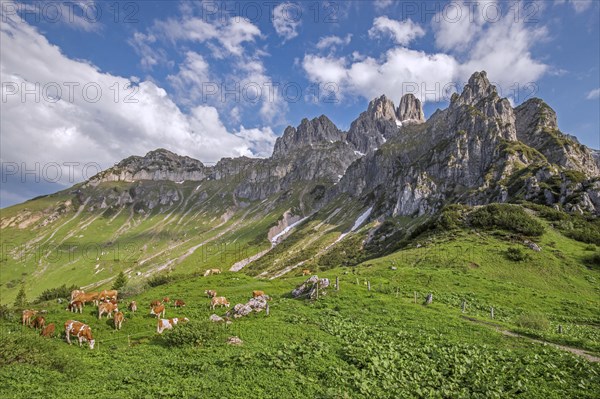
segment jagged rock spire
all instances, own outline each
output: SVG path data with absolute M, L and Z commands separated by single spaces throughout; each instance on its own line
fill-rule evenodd
M 408 93 L 403 96 L 400 101 L 396 114 L 398 120 L 403 123 L 407 122 L 416 123 L 424 123 L 425 119 L 422 107 L 421 101 L 417 98 L 411 93 Z
M 309 145 L 320 143 L 328 143 L 342 140 L 344 135 L 327 116 L 323 115 L 310 121 L 305 117 L 297 128 L 290 126 L 286 128 L 283 135 L 277 139 L 274 147 L 273 156 L 284 156 L 294 149 L 300 148 Z
M 491 84 L 487 77 L 487 73 L 484 71 L 479 72 L 475 72 L 470 78 L 459 97 L 453 95 L 452 102 L 457 102 L 460 104 L 466 104 L 471 105 L 475 104 L 479 101 L 492 95 L 497 95 L 497 91 L 495 86 Z
M 370 102 L 367 110 L 367 114 L 373 119 L 384 119 L 386 120 L 395 121 L 396 117 L 395 105 L 392 100 L 388 99 L 384 94 L 378 98 L 375 99 Z

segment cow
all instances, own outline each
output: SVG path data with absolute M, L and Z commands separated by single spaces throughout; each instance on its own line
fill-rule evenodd
M 32 325 L 32 326 L 36 331 L 38 328 L 43 329 L 44 327 L 46 322 L 44 317 L 42 316 L 38 316 L 33 320 Z
M 150 313 L 151 315 L 155 315 L 157 318 L 161 316 L 164 317 L 165 315 L 166 310 L 164 305 L 160 305 L 152 307 Z
M 170 303 L 170 298 L 168 297 L 164 297 L 162 301 L 164 303 Z
M 67 308 L 66 310 L 77 313 L 77 312 L 82 313 L 83 313 L 83 302 L 79 301 L 74 301 L 70 303 L 69 303 Z
M 79 341 L 79 346 L 81 347 L 83 341 L 86 340 L 88 342 L 90 349 L 93 349 L 95 344 L 95 340 L 92 335 L 91 327 L 81 322 L 73 320 L 67 320 L 64 325 L 65 329 L 65 333 L 67 342 L 71 345 L 70 336 L 72 335 L 77 337 Z
M 118 304 L 118 300 L 116 299 L 104 299 L 103 303 L 110 303 L 114 305 L 117 305 Z
M 72 301 L 77 297 L 80 295 L 86 293 L 82 290 L 76 289 L 71 292 L 71 301 Z
M 166 329 L 171 330 L 176 325 L 181 322 L 187 322 L 190 320 L 187 318 L 174 318 L 170 319 L 159 319 L 157 325 L 157 333 L 160 334 Z
M 23 310 L 22 315 L 22 325 L 25 326 L 23 325 L 31 326 L 32 318 L 39 312 L 35 310 Z
M 252 297 L 255 298 L 262 296 L 266 295 L 265 294 L 264 291 L 258 290 L 254 290 L 252 293 Z
M 121 330 L 122 324 L 124 320 L 124 313 L 119 311 L 114 314 L 114 325 L 116 330 Z
M 55 331 L 55 325 L 54 323 L 50 323 L 42 329 L 40 335 L 44 337 L 51 337 L 54 335 Z
M 134 312 L 137 311 L 137 305 L 136 301 L 131 301 L 128 307 L 130 311 Z
M 226 298 L 222 296 L 220 297 L 215 297 L 211 299 L 211 304 L 210 306 L 213 311 L 217 305 L 222 306 L 220 307 L 224 306 L 228 308 L 230 305 Z
M 118 294 L 117 290 L 104 290 L 100 293 L 99 298 L 101 300 L 110 299 L 114 299 L 116 300 L 118 296 Z
M 186 305 L 184 301 L 182 300 L 177 299 L 174 303 L 174 307 L 185 307 Z
M 310 275 L 311 273 L 312 272 L 308 269 L 304 269 L 302 270 L 302 274 L 303 276 L 307 275 Z
M 97 292 L 89 292 L 91 293 L 86 293 L 78 295 L 75 299 L 70 302 L 78 301 L 82 302 L 84 306 L 85 304 L 86 303 L 91 302 L 95 305 L 98 305 L 98 301 L 99 295 Z
M 205 294 L 206 294 L 208 298 L 212 298 L 216 297 L 217 293 L 216 290 L 205 290 Z
M 215 269 L 209 269 L 205 271 L 204 276 L 204 277 L 209 276 L 213 274 L 220 274 L 221 272 L 221 270 L 217 268 L 213 268 Z
M 118 312 L 118 306 L 111 303 L 100 303 L 98 307 L 98 319 L 101 319 L 101 316 L 106 313 L 107 314 L 107 318 L 112 318 L 113 316 L 113 312 Z
M 158 300 L 154 300 L 150 303 L 150 307 L 153 307 L 158 306 L 162 304 L 162 301 Z

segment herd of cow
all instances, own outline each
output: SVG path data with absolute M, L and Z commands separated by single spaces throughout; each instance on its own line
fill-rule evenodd
M 99 320 L 104 315 L 113 319 L 115 330 L 121 330 L 122 324 L 125 318 L 123 313 L 118 309 L 118 290 L 104 290 L 100 292 L 85 292 L 81 290 L 73 290 L 66 311 L 83 313 L 84 304 L 91 303 L 97 307 Z M 166 329 L 170 330 L 180 322 L 188 322 L 189 318 L 177 318 L 165 319 L 166 305 L 171 302 L 170 297 L 165 297 L 161 300 L 155 300 L 150 303 L 150 314 L 157 318 L 157 333 L 162 334 Z M 80 347 L 84 341 L 88 342 L 90 349 L 94 348 L 95 342 L 90 325 L 74 320 L 68 320 L 63 324 L 67 343 L 71 344 L 71 336 L 77 337 Z M 55 323 L 47 324 L 40 311 L 27 309 L 22 311 L 22 324 L 41 330 L 40 335 L 46 337 L 52 337 L 55 332 Z M 206 290 L 205 293 L 210 300 L 210 307 L 213 311 L 217 306 L 229 308 L 230 304 L 226 297 L 217 295 L 216 290 Z M 265 301 L 271 299 L 262 291 L 252 291 L 253 299 L 259 299 Z M 187 306 L 183 300 L 178 299 L 173 302 L 175 309 Z M 129 310 L 134 313 L 138 310 L 136 301 L 131 301 L 128 305 Z M 208 269 L 212 274 L 216 274 L 218 269 Z

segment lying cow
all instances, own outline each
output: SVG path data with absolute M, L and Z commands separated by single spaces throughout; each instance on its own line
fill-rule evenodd
M 217 293 L 216 290 L 205 290 L 205 294 L 206 294 L 208 298 L 212 298 L 216 297 Z
M 170 298 L 168 297 L 164 297 L 162 301 L 164 302 L 162 303 L 170 303 Z
M 229 307 L 230 305 L 226 298 L 222 296 L 220 297 L 215 297 L 211 299 L 211 304 L 210 306 L 213 311 L 217 305 L 221 306 Z
M 32 323 L 32 327 L 37 330 L 38 328 L 41 329 L 44 327 L 46 322 L 44 317 L 42 316 L 37 316 L 33 321 Z
M 174 328 L 172 327 L 176 325 L 180 322 L 187 322 L 190 320 L 187 318 L 183 318 L 181 319 L 177 318 L 174 318 L 170 319 L 159 319 L 157 325 L 157 333 L 161 335 L 163 331 L 167 329 L 170 330 Z
M 103 314 L 107 314 L 107 318 L 112 318 L 113 316 L 113 312 L 118 312 L 118 306 L 109 302 L 107 303 L 100 303 L 98 307 L 98 319 L 102 319 L 101 318 Z
M 77 337 L 79 341 L 80 348 L 84 340 L 88 342 L 90 349 L 93 349 L 95 344 L 95 340 L 93 339 L 91 327 L 81 322 L 73 320 L 67 320 L 64 325 L 65 329 L 66 339 L 70 346 L 71 345 L 70 336 L 72 335 Z
M 174 307 L 185 307 L 186 305 L 184 301 L 182 300 L 177 299 L 174 303 Z
M 137 310 L 137 305 L 136 301 L 131 301 L 128 307 L 128 309 L 132 312 L 136 312 Z
M 221 270 L 217 268 L 213 268 L 215 269 L 209 269 L 205 271 L 204 276 L 204 277 L 209 276 L 215 274 L 220 274 L 221 272 Z
M 67 308 L 66 310 L 77 313 L 77 312 L 82 313 L 83 313 L 83 302 L 79 301 L 74 301 L 70 303 L 69 303 Z
M 124 313 L 119 311 L 114 314 L 114 325 L 116 330 L 121 330 L 122 324 L 124 320 Z
M 55 325 L 54 323 L 50 323 L 42 329 L 40 335 L 44 337 L 51 337 L 54 335 L 55 331 Z
M 266 295 L 265 294 L 264 291 L 258 290 L 254 290 L 252 293 L 252 297 L 255 298 L 262 296 Z
M 163 317 L 165 316 L 165 312 L 166 312 L 165 306 L 161 304 L 162 305 L 158 305 L 151 308 L 150 314 L 156 316 L 157 318 L 162 316 Z
M 307 275 L 310 275 L 311 273 L 312 272 L 308 269 L 304 269 L 302 270 L 302 274 L 303 276 Z

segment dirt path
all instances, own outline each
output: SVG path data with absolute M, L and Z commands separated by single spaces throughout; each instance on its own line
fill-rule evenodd
M 506 336 L 517 338 L 521 338 L 526 339 L 532 342 L 551 345 L 557 348 L 574 354 L 585 358 L 591 362 L 600 362 L 600 357 L 598 357 L 588 353 L 581 349 L 562 345 L 554 343 L 533 338 L 503 329 L 502 326 L 492 322 L 487 322 L 466 316 L 462 316 L 462 318 L 467 320 L 478 324 L 490 326 L 495 328 L 495 330 Z

